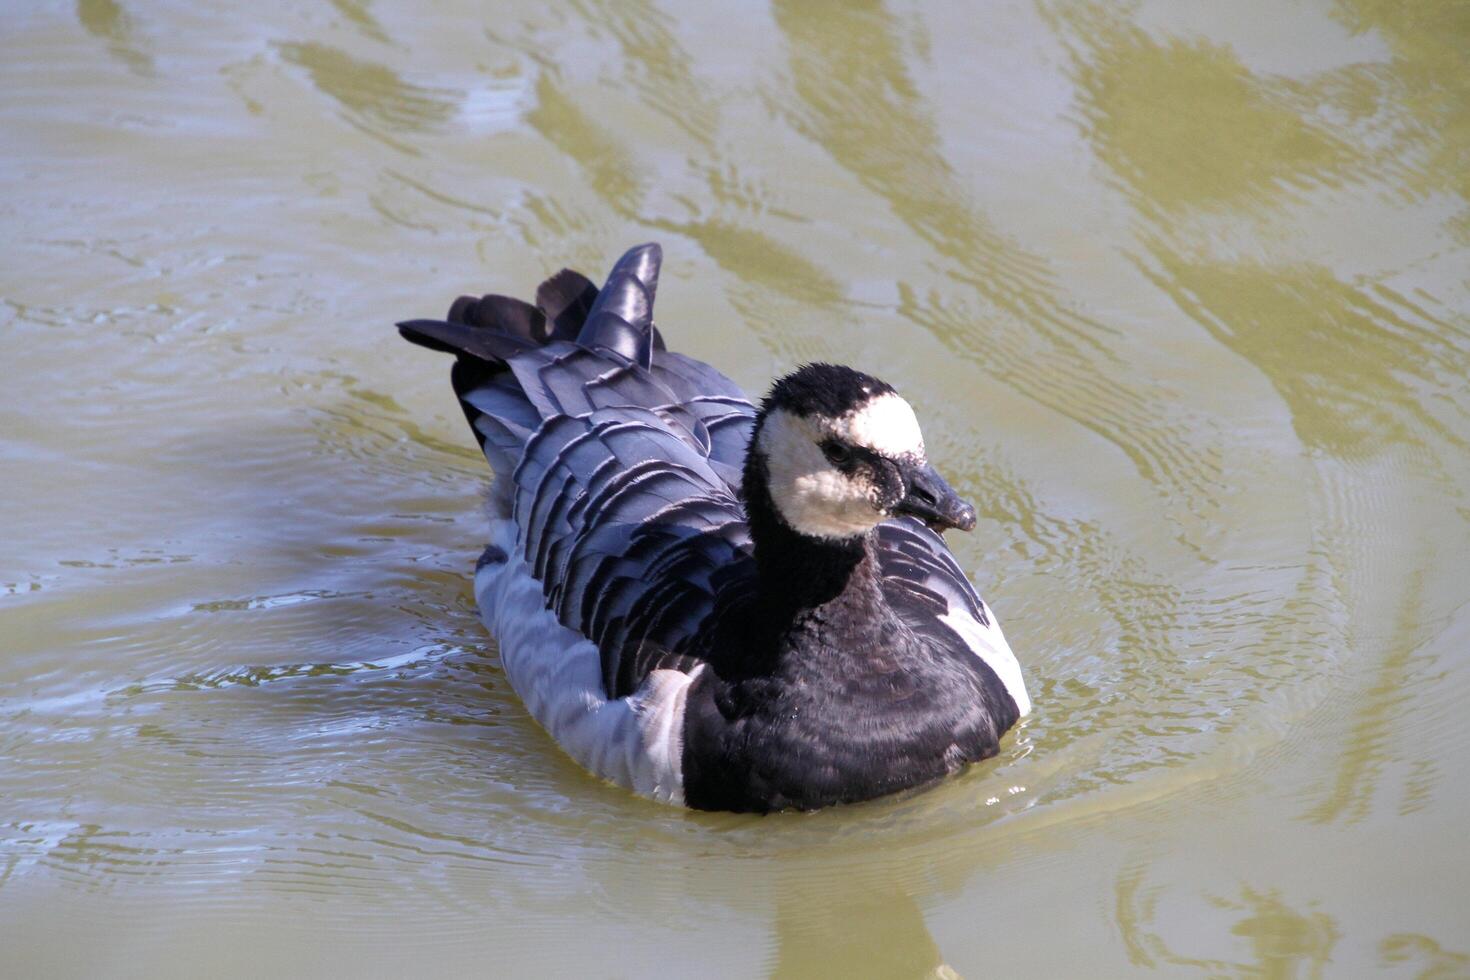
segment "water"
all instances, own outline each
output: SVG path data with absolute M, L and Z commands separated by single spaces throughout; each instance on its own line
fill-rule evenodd
M 342 0 L 265 5 L 86 0 L 12 5 L 0 30 L 0 229 L 0 939 L 6 976 L 157 976 L 567 974 L 1098 976 L 1470 975 L 1470 849 L 1465 846 L 1470 678 L 1470 13 L 1453 0 L 1093 4 L 503 5 Z M 527 294 L 562 264 L 600 275 L 626 245 L 652 238 L 667 251 L 658 317 L 672 345 L 718 364 L 753 392 L 802 359 L 838 359 L 881 373 L 917 405 L 934 458 L 982 510 L 978 530 L 951 540 L 1020 654 L 1037 709 L 993 761 L 925 795 L 810 815 L 758 819 L 671 811 L 585 778 L 533 724 L 508 687 L 473 611 L 468 579 L 481 539 L 482 465 L 447 389 L 447 359 L 403 345 L 390 322 L 440 313 L 461 290 Z

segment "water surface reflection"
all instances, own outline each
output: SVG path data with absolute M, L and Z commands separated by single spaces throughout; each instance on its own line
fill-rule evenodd
M 551 7 L 340 1 L 260 7 L 84 0 L 16 13 L 3 65 L 7 260 L 0 272 L 0 527 L 0 940 L 20 975 L 256 973 L 607 973 L 611 955 L 625 972 L 1063 976 L 1138 971 L 1264 976 L 1464 974 L 1466 742 L 1470 440 L 1468 25 L 1462 4 L 1315 0 L 1295 5 L 787 3 L 730 8 L 650 0 Z M 849 810 L 762 820 L 668 811 L 587 779 L 536 728 L 506 684 L 467 587 L 481 532 L 481 471 L 436 359 L 403 349 L 388 325 L 472 290 L 520 293 L 563 264 L 596 271 L 632 240 L 665 244 L 659 323 L 678 346 L 719 364 L 754 391 L 797 360 L 847 360 L 883 373 L 918 404 L 933 456 L 982 508 L 981 526 L 953 543 L 1021 653 L 1039 708 L 993 761 L 930 793 Z

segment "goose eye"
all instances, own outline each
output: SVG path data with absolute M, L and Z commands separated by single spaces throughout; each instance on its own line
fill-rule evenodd
M 828 461 L 835 465 L 843 465 L 852 459 L 852 452 L 848 447 L 834 440 L 830 440 L 823 443 L 821 448 Z

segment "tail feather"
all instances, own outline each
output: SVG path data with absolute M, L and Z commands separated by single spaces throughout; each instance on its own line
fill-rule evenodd
M 651 367 L 654 338 L 652 313 L 662 256 L 658 243 L 648 243 L 631 248 L 618 260 L 588 313 L 576 340 L 582 346 L 604 348 L 646 368 Z
M 403 337 L 414 344 L 501 366 L 518 354 L 555 340 L 572 339 L 581 346 L 603 348 L 649 369 L 654 349 L 664 349 L 652 316 L 662 256 L 658 243 L 647 243 L 628 250 L 615 265 L 600 292 L 582 275 L 565 268 L 542 283 L 537 292 L 537 307 L 510 297 L 492 294 L 480 297 L 462 296 L 454 301 L 445 320 L 411 320 L 396 324 Z
M 523 301 L 505 296 L 490 294 L 480 297 L 461 296 L 452 305 L 446 319 L 450 322 L 478 328 L 492 328 L 538 345 L 547 340 L 546 318 L 542 310 Z
M 404 338 L 417 345 L 457 355 L 450 379 L 473 433 L 497 475 L 509 476 L 532 433 L 539 427 L 548 394 L 555 388 L 569 401 L 595 408 L 602 388 L 613 383 L 601 366 L 591 378 L 576 371 L 541 373 L 548 363 L 559 364 L 577 352 L 519 358 L 557 341 L 610 352 L 646 369 L 652 366 L 653 352 L 665 348 L 651 317 L 662 257 L 659 245 L 651 243 L 633 247 L 617 261 L 601 291 L 582 274 L 565 268 L 540 284 L 534 305 L 503 295 L 461 296 L 454 301 L 444 320 L 409 320 L 396 325 Z M 671 391 L 652 401 L 677 401 Z M 698 419 L 692 419 L 694 429 L 703 431 Z M 507 491 L 497 479 L 498 496 Z M 638 402 L 629 392 L 619 397 Z M 585 386 L 593 381 L 591 395 Z
M 397 323 L 400 334 L 410 342 L 432 349 L 460 355 L 468 355 L 481 361 L 502 363 L 519 353 L 536 348 L 541 344 L 511 333 L 463 324 L 432 320 L 414 320 Z
M 596 300 L 599 292 L 595 284 L 581 274 L 569 269 L 563 269 L 542 283 L 538 288 L 536 296 L 537 305 L 550 325 L 548 332 L 550 338 L 560 340 L 575 340 Z

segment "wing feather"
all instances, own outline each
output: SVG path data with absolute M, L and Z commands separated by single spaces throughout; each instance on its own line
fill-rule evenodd
M 910 517 L 887 521 L 879 526 L 879 562 L 885 596 L 914 631 L 934 639 L 946 649 L 966 648 L 986 665 L 998 692 L 1006 694 L 1014 702 L 1018 717 L 1029 713 L 1030 702 L 1022 681 L 1019 666 L 1000 628 L 939 535 Z M 1015 717 L 1000 726 L 1002 731 L 1015 721 Z

